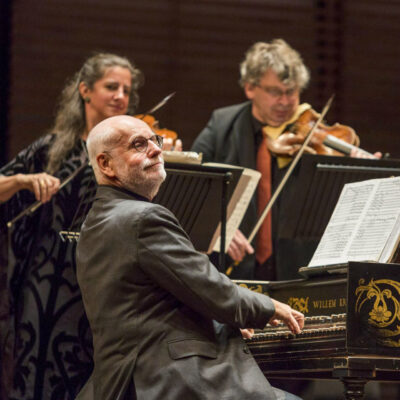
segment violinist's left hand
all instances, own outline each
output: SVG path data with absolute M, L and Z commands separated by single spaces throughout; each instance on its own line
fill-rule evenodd
M 175 142 L 175 144 L 173 150 L 176 151 L 180 151 L 180 153 L 183 149 L 183 145 L 181 140 L 179 139 L 178 138 Z
M 175 144 L 173 143 L 173 139 L 171 138 L 164 138 L 163 143 L 163 150 L 168 151 L 182 151 L 182 146 L 183 148 L 182 142 L 180 139 L 176 139 Z
M 350 154 L 351 157 L 367 159 L 381 159 L 382 157 L 382 153 L 380 152 L 375 152 L 374 154 L 370 154 L 362 150 L 363 149 L 355 148 L 357 149 L 353 149 Z

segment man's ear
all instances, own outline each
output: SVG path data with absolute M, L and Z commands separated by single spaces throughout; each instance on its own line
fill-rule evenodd
M 110 179 L 114 178 L 115 174 L 113 166 L 113 160 L 108 153 L 101 153 L 96 156 L 96 160 L 98 165 L 98 167 L 101 173 Z
M 244 91 L 246 95 L 246 97 L 250 100 L 252 100 L 254 97 L 254 91 L 256 87 L 255 85 L 247 82 L 244 85 Z

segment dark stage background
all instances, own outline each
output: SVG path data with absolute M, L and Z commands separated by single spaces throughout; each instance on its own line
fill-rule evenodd
M 0 10 L 1 70 L 0 166 L 46 131 L 52 123 L 56 100 L 65 82 L 80 66 L 85 58 L 94 51 L 114 52 L 129 57 L 145 73 L 146 83 L 140 92 L 141 100 L 139 111 L 145 111 L 171 92 L 176 91 L 176 95 L 156 116 L 162 126 L 177 131 L 187 150 L 204 125 L 214 108 L 243 101 L 245 97 L 237 83 L 239 77 L 238 66 L 247 48 L 256 41 L 267 41 L 274 38 L 282 37 L 301 53 L 311 72 L 311 84 L 302 97 L 319 111 L 331 94 L 336 93 L 335 101 L 327 117 L 329 124 L 338 121 L 353 127 L 361 137 L 362 147 L 370 151 L 380 150 L 400 159 L 400 142 L 397 137 L 400 131 L 399 103 L 400 71 L 400 0 L 322 0 L 318 1 L 296 0 L 135 0 L 15 0 L 1 2 Z

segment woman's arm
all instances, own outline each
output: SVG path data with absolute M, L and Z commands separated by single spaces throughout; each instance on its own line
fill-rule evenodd
M 31 191 L 35 194 L 36 199 L 44 203 L 50 200 L 53 195 L 58 191 L 60 184 L 60 180 L 46 173 L 37 173 L 35 174 L 19 174 L 8 176 L 0 176 L 0 201 L 4 202 L 11 198 L 17 192 L 24 189 Z

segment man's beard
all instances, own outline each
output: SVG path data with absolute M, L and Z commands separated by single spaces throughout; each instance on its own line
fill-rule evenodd
M 123 187 L 135 193 L 152 200 L 158 192 L 159 189 L 166 177 L 166 172 L 163 166 L 162 173 L 161 171 L 157 173 L 153 172 L 157 176 L 146 176 L 145 167 L 152 164 L 149 163 L 143 167 L 139 169 L 139 167 L 133 171 L 126 175 L 120 177 L 120 181 Z

